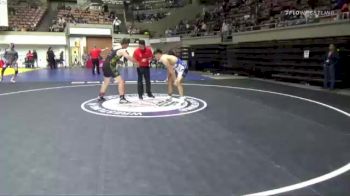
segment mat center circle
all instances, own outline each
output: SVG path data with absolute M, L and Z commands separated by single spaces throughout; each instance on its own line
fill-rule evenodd
M 174 116 L 192 113 L 202 110 L 207 106 L 206 102 L 200 99 L 192 97 L 187 96 L 185 100 L 181 100 L 179 96 L 173 96 L 170 100 L 167 94 L 154 94 L 155 98 L 145 97 L 140 101 L 138 94 L 128 94 L 124 96 L 130 103 L 119 104 L 120 99 L 119 96 L 106 96 L 105 99 L 107 100 L 101 103 L 96 99 L 92 99 L 83 103 L 80 107 L 85 111 L 95 114 L 107 116 L 124 117 L 161 117 Z
M 131 102 L 132 103 L 126 104 L 119 104 L 119 98 L 112 98 L 102 103 L 102 106 L 111 110 L 119 111 L 132 112 L 159 112 L 172 110 L 184 108 L 188 105 L 188 101 L 182 102 L 178 97 L 174 97 L 170 100 L 169 101 L 167 95 L 162 94 L 158 94 L 153 98 L 145 98 L 142 100 L 139 99 L 137 95 L 128 95 L 126 96 L 127 100 Z

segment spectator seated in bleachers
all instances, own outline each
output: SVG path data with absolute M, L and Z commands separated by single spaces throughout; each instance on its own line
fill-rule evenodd
M 350 17 L 349 10 L 350 12 L 350 1 L 346 2 L 342 5 L 342 6 L 340 10 L 340 16 L 337 17 L 340 19 L 349 19 Z
M 174 8 L 181 7 L 185 5 L 185 1 L 183 0 L 144 0 L 142 1 L 133 3 L 133 4 L 131 7 L 131 9 L 136 11 L 145 10 L 153 10 L 163 8 Z
M 223 36 L 227 36 L 229 33 L 229 24 L 225 21 L 224 20 L 221 28 L 221 32 Z
M 136 34 L 140 34 L 140 29 L 137 28 L 133 25 L 129 25 L 127 32 L 128 30 L 128 34 L 132 35 Z
M 114 11 L 111 11 L 109 14 L 108 18 L 111 19 L 115 19 L 116 15 Z
M 221 31 L 222 33 L 227 31 L 222 31 L 223 21 L 229 21 L 228 28 L 233 30 L 231 32 L 239 32 L 271 28 L 280 28 L 297 25 L 320 22 L 325 17 L 329 17 L 340 20 L 341 19 L 349 19 L 349 5 L 347 4 L 348 0 L 338 0 L 336 8 L 339 10 L 338 16 L 332 12 L 331 8 L 334 7 L 331 1 L 325 0 L 296 0 L 280 0 L 282 1 L 264 0 L 259 1 L 251 0 L 223 0 L 216 3 L 216 7 L 209 9 L 204 8 L 201 15 L 194 20 L 189 21 L 185 29 L 182 20 L 176 27 L 167 29 L 165 36 L 182 35 L 198 36 L 207 35 L 214 35 Z M 286 10 L 293 11 L 309 10 L 304 14 L 287 14 Z M 313 11 L 323 11 L 325 10 L 329 12 L 329 16 L 323 16 L 317 15 L 317 12 L 310 12 Z M 227 29 L 224 25 L 224 30 Z M 343 12 L 341 13 L 341 7 Z
M 169 15 L 169 10 L 170 8 L 181 7 L 185 5 L 185 0 L 143 0 L 145 1 L 136 2 L 131 5 L 131 10 L 133 10 L 133 19 L 139 22 L 148 22 L 150 23 L 164 18 Z
M 80 24 L 105 24 L 112 25 L 114 18 L 111 18 L 112 14 L 110 11 L 110 13 L 106 12 L 103 11 L 86 9 L 72 8 L 68 6 L 60 5 L 58 9 L 57 19 L 53 20 L 49 30 L 52 31 L 60 32 L 64 31 L 65 28 L 67 23 Z
M 152 22 L 157 21 L 164 18 L 168 15 L 168 13 L 162 12 L 150 13 L 145 12 L 141 13 L 137 13 L 135 16 L 134 14 L 134 20 L 135 20 L 139 22 Z

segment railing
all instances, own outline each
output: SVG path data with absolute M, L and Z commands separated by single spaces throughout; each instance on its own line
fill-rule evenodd
M 173 4 L 168 2 L 164 0 L 156 0 L 154 1 L 144 1 L 143 4 L 137 6 L 138 9 L 135 7 L 132 8 L 133 11 L 140 11 L 149 10 L 165 8 L 175 8 L 182 7 L 189 3 L 189 1 L 187 0 L 182 0 L 178 2 L 176 3 L 178 4 Z
M 216 31 L 200 32 L 190 32 L 189 34 L 189 31 L 181 31 L 179 32 L 178 32 L 170 36 L 166 36 L 169 37 L 177 36 L 184 37 L 195 37 L 212 36 L 221 36 L 221 32 L 220 31 Z

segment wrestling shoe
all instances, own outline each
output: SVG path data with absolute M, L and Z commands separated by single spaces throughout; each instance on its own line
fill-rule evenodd
M 185 103 L 186 102 L 186 98 L 185 97 L 181 97 L 179 98 L 180 102 L 181 103 Z
M 172 96 L 168 95 L 170 96 L 167 96 L 166 101 L 170 101 L 168 102 L 172 101 Z
M 107 100 L 103 97 L 100 97 L 96 100 L 101 103 L 102 102 L 106 101 Z
M 131 102 L 129 101 L 124 98 L 120 98 L 119 104 L 126 104 Z
M 155 96 L 151 93 L 150 93 L 146 95 L 150 98 L 155 98 Z

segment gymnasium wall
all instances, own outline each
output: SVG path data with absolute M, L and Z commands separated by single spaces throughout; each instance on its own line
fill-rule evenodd
M 131 40 L 130 46 L 128 49 L 129 54 L 132 55 L 134 50 L 138 47 L 137 40 L 141 39 L 145 40 L 147 45 L 150 46 L 149 36 L 143 35 L 113 34 L 112 35 L 110 29 L 112 28 L 108 25 L 77 25 L 69 28 L 68 32 L 12 32 L 8 31 L 4 32 L 0 32 L 0 49 L 7 48 L 9 43 L 16 43 L 16 49 L 19 53 L 19 65 L 20 67 L 24 66 L 24 59 L 27 52 L 34 49 L 38 51 L 39 65 L 41 67 L 46 67 L 46 54 L 48 47 L 52 47 L 56 55 L 56 58 L 59 58 L 59 53 L 63 50 L 66 63 L 71 65 L 75 58 L 76 58 L 78 62 L 82 62 L 82 55 L 84 51 L 88 52 L 95 44 L 101 48 L 119 48 L 119 43 L 122 38 L 130 38 Z M 108 50 L 101 55 L 106 56 Z M 74 51 L 78 51 L 78 54 L 74 54 Z M 128 66 L 133 66 L 130 62 Z M 96 34 L 96 29 L 99 30 Z
M 101 48 L 102 49 L 107 48 L 111 49 L 112 47 L 112 38 L 110 37 L 87 37 L 87 51 L 89 51 L 94 48 L 95 44 L 97 48 Z M 101 55 L 104 59 L 106 57 L 109 51 L 110 50 L 106 50 L 101 53 Z
M 46 54 L 49 46 L 37 45 L 16 45 L 16 49 L 19 55 L 19 59 L 18 61 L 19 67 L 25 67 L 24 62 L 25 57 L 28 51 L 30 50 L 33 52 L 34 48 L 37 52 L 38 56 L 38 63 L 39 67 L 43 67 L 41 68 L 47 67 Z M 64 51 L 64 56 L 66 60 L 68 57 L 68 53 L 66 52 L 66 48 L 63 46 L 52 46 L 54 52 L 56 56 L 56 58 L 59 58 L 59 55 L 61 51 Z M 8 45 L 1 44 L 0 47 L 3 51 L 3 49 L 8 47 Z
M 186 37 L 182 38 L 182 45 L 183 47 L 187 47 L 193 45 L 201 45 L 216 44 L 220 44 L 221 42 L 221 37 L 219 36 L 205 36 L 203 37 Z
M 66 34 L 63 32 L 56 33 L 52 32 L 15 32 L 5 31 L 1 32 L 0 30 L 0 44 L 17 43 L 15 44 L 26 45 L 60 45 L 62 46 L 67 44 L 67 41 Z
M 46 56 L 46 52 L 51 45 L 55 53 L 57 59 L 61 51 L 64 51 L 64 59 L 68 59 L 67 43 L 67 39 L 65 33 L 36 32 L 0 32 L 0 48 L 3 49 L 7 48 L 9 43 L 16 43 L 16 49 L 19 54 L 19 60 L 18 62 L 20 67 L 24 67 L 24 60 L 25 56 L 29 50 L 33 51 L 35 49 L 38 54 L 38 59 L 39 67 L 47 67 Z

